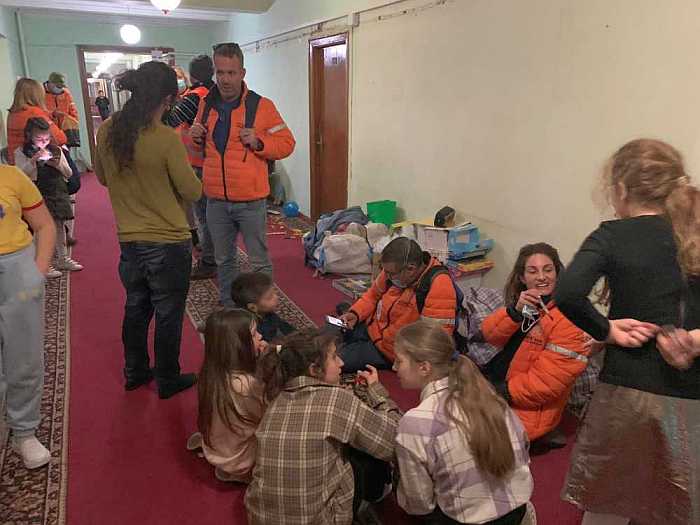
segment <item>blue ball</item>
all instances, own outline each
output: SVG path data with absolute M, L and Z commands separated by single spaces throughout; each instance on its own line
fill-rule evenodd
M 283 212 L 286 217 L 297 217 L 299 214 L 299 208 L 298 204 L 294 201 L 290 201 L 285 203 L 282 209 Z

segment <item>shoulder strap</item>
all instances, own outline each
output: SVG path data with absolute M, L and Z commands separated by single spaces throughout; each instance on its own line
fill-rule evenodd
M 443 265 L 438 265 L 430 268 L 425 273 L 418 283 L 415 290 L 417 307 L 419 314 L 422 314 L 426 299 L 432 285 L 434 278 L 438 275 L 446 273 L 449 275 L 449 271 Z
M 252 128 L 254 125 L 256 115 L 259 104 L 262 97 L 254 91 L 249 90 L 246 97 L 245 102 L 245 128 Z

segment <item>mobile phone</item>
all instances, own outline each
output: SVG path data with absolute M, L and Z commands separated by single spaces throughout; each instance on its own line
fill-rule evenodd
M 347 324 L 341 319 L 339 318 L 327 315 L 326 320 L 328 323 L 341 328 L 348 328 Z

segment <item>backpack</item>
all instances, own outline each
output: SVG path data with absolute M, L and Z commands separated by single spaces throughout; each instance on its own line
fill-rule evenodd
M 446 266 L 441 265 L 437 265 L 430 268 L 423 276 L 418 283 L 415 289 L 416 303 L 419 314 L 422 314 L 427 296 L 432 286 L 433 280 L 439 275 L 445 274 L 449 276 L 455 291 L 456 296 L 455 315 L 455 324 L 453 334 L 457 348 L 460 353 L 466 353 L 468 348 L 468 340 L 459 332 L 460 324 L 466 317 L 464 307 L 464 294 L 461 288 L 457 284 Z
M 254 125 L 255 119 L 260 101 L 263 97 L 249 89 L 245 101 L 245 119 L 244 126 L 251 129 Z M 206 102 L 203 112 L 201 122 L 206 124 L 210 112 L 213 106 L 208 102 Z M 275 160 L 267 160 L 268 176 L 274 171 Z

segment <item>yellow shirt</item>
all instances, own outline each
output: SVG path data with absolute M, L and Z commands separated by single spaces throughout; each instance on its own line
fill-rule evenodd
M 0 166 L 0 255 L 4 255 L 24 249 L 32 243 L 32 236 L 27 225 L 22 218 L 23 213 L 36 208 L 42 204 L 42 197 L 39 191 L 32 181 L 21 171 L 13 166 Z
M 98 180 L 108 189 L 116 219 L 119 240 L 123 242 L 144 241 L 167 243 L 184 241 L 191 238 L 185 211 L 187 205 L 201 197 L 201 183 L 190 166 L 185 148 L 176 132 L 171 128 L 159 123 L 140 131 L 135 145 L 134 158 L 131 166 L 120 171 L 115 158 L 107 144 L 107 134 L 113 122 L 110 118 L 98 129 L 95 170 Z

